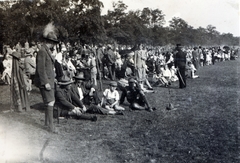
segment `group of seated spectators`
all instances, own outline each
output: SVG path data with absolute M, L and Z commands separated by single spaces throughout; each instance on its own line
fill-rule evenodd
M 87 45 L 82 46 L 76 42 L 73 46 L 69 43 L 61 43 L 52 50 L 55 57 L 55 77 L 56 81 L 55 96 L 56 99 L 54 117 L 74 117 L 82 119 L 86 119 L 96 121 L 97 117 L 88 115 L 83 113 L 111 115 L 122 114 L 125 109 L 122 105 L 126 98 L 129 103 L 129 107 L 134 110 L 145 110 L 152 111 L 156 109 L 150 105 L 145 94 L 147 92 L 153 92 L 152 86 L 161 86 L 168 87 L 173 82 L 177 81 L 176 69 L 174 65 L 174 57 L 176 52 L 174 48 L 158 47 L 150 47 L 144 46 L 141 50 L 145 57 L 139 58 L 144 61 L 143 68 L 146 73 L 146 77 L 144 77 L 144 81 L 139 79 L 139 72 L 143 71 L 140 67 L 137 71 L 136 65 L 137 59 L 136 60 L 137 51 L 136 47 L 131 48 L 127 47 L 114 46 L 109 44 L 105 46 L 102 43 L 97 46 Z M 1 65 L 1 80 L 6 84 L 10 84 L 12 63 L 11 60 L 11 54 L 15 51 L 21 52 L 21 67 L 24 71 L 24 79 L 27 90 L 30 94 L 34 80 L 36 65 L 36 56 L 42 43 L 31 43 L 31 45 L 26 41 L 23 48 L 19 43 L 12 48 L 6 45 L 4 46 Z M 187 76 L 193 79 L 199 76 L 195 74 L 201 66 L 215 65 L 215 63 L 234 59 L 238 56 L 238 49 L 226 47 L 224 48 L 208 47 L 204 48 L 200 47 L 184 47 L 183 50 L 186 54 L 186 66 Z M 102 80 L 109 81 L 109 87 L 102 90 Z M 150 85 L 149 79 L 152 83 Z

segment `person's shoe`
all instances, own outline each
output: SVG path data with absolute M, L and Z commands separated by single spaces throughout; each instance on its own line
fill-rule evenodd
M 54 127 L 52 130 L 49 126 L 48 130 L 49 132 L 54 134 L 58 134 L 60 132 Z
M 147 111 L 152 112 L 153 112 L 153 110 L 150 106 L 148 109 L 147 107 Z
M 149 88 L 147 89 L 149 90 L 153 90 L 153 88 L 151 87 Z
M 125 114 L 121 111 L 118 111 L 118 113 L 117 111 L 115 115 L 123 115 Z
M 92 121 L 94 122 L 97 121 L 97 117 L 98 116 L 94 115 L 91 120 Z

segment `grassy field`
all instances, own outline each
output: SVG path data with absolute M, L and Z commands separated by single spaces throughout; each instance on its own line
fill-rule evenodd
M 148 93 L 147 96 L 152 106 L 156 106 L 157 110 L 153 112 L 141 111 L 132 111 L 128 109 L 126 101 L 123 106 L 127 108 L 123 115 L 110 116 L 98 115 L 98 121 L 94 122 L 81 120 L 69 119 L 60 120 L 60 124 L 55 123 L 60 134 L 49 134 L 43 126 L 44 122 L 44 115 L 41 103 L 42 101 L 38 89 L 34 88 L 30 96 L 32 108 L 30 112 L 16 113 L 4 112 L 9 109 L 9 87 L 4 85 L 0 86 L 1 91 L 0 96 L 0 162 L 15 163 L 39 163 L 105 163 L 166 163 L 229 163 L 240 162 L 239 141 L 239 97 L 239 83 L 240 70 L 239 67 L 239 60 L 232 61 L 220 62 L 213 66 L 209 66 L 201 67 L 197 73 L 201 77 L 196 79 L 187 79 L 187 89 L 178 89 L 178 82 L 172 84 L 171 88 L 154 87 L 155 93 Z M 166 110 L 166 104 L 171 103 L 175 106 L 175 110 Z M 105 87 L 107 81 L 103 81 Z

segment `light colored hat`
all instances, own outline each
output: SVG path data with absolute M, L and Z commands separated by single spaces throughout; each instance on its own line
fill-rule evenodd
M 66 47 L 63 43 L 61 46 L 61 50 L 63 51 L 67 51 Z
M 26 55 L 32 55 L 31 50 L 29 49 L 25 49 Z
M 45 28 L 44 27 L 43 36 L 46 40 L 54 41 L 52 42 L 58 43 L 59 41 L 57 37 L 56 30 L 57 30 L 53 24 L 53 22 L 52 22 L 48 24 L 47 24 Z
M 76 79 L 74 80 L 85 80 L 84 75 L 81 71 L 78 75 L 73 77 L 74 78 Z
M 12 53 L 8 55 L 10 55 L 14 57 L 19 60 L 21 57 L 21 53 L 15 51 Z
M 107 47 L 112 49 L 112 47 L 109 43 L 107 46 Z
M 117 87 L 117 82 L 113 81 L 111 81 L 109 85 L 115 87 Z

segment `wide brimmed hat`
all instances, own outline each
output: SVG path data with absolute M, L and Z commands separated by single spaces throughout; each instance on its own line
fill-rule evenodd
M 115 87 L 117 87 L 117 82 L 113 81 L 111 81 L 109 85 Z
M 16 58 L 16 59 L 20 59 L 21 57 L 21 53 L 15 51 L 10 54 L 8 55 L 10 55 Z
M 83 73 L 79 73 L 77 76 L 73 76 L 74 79 L 75 77 L 75 80 L 85 80 L 84 75 Z
M 60 85 L 68 85 L 73 83 L 73 82 L 69 77 L 65 77 L 65 76 L 57 83 Z
M 25 49 L 26 54 L 25 55 L 25 56 L 29 56 L 30 55 L 31 57 L 32 54 L 30 49 Z
M 56 43 L 59 43 L 59 41 L 55 33 L 53 32 L 51 32 L 47 34 L 48 35 L 43 37 L 47 40 L 48 40 L 52 41 Z

